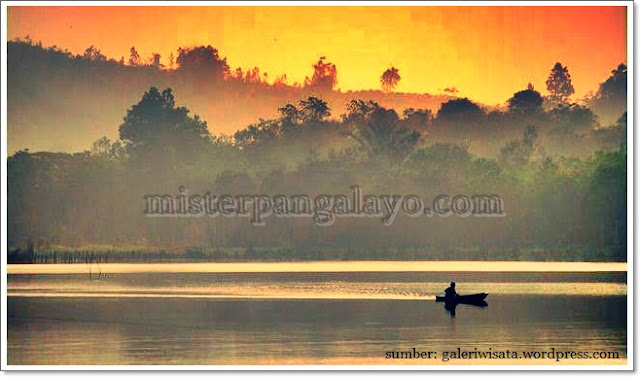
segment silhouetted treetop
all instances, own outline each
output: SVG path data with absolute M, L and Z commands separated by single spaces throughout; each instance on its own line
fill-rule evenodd
M 536 91 L 531 86 L 531 89 L 523 90 L 516 93 L 508 101 L 509 111 L 513 113 L 526 114 L 536 114 L 542 110 L 543 99 L 540 93 Z
M 347 114 L 342 114 L 343 122 L 348 123 L 363 120 L 367 117 L 374 111 L 380 107 L 375 101 L 370 100 L 366 101 L 359 99 L 353 99 L 348 103 L 347 108 Z
M 337 85 L 337 70 L 335 64 L 330 63 L 325 61 L 326 58 L 324 56 L 319 59 L 317 63 L 313 65 L 314 71 L 313 75 L 309 83 L 311 86 L 315 87 L 320 90 L 326 91 L 331 90 Z
M 331 115 L 330 109 L 325 101 L 321 99 L 312 96 L 305 100 L 301 100 L 300 103 L 303 119 L 308 122 L 315 122 L 322 121 Z
M 160 62 L 161 56 L 159 53 L 152 53 L 152 55 L 150 59 L 150 65 L 155 68 L 158 69 L 162 68 L 165 66 Z
M 107 57 L 101 53 L 101 51 L 93 45 L 90 46 L 90 47 L 85 50 L 83 55 L 83 59 L 91 61 L 106 61 Z
M 600 84 L 596 94 L 585 98 L 587 104 L 598 116 L 602 125 L 607 125 L 614 124 L 621 114 L 627 110 L 627 66 L 624 64 L 619 64 L 615 69 L 611 71 L 611 75 L 605 81 Z
M 278 109 L 278 111 L 282 116 L 284 118 L 294 123 L 301 121 L 301 115 L 299 110 L 295 105 L 291 104 L 288 104 L 283 107 Z
M 229 72 L 229 67 L 225 58 L 219 58 L 218 50 L 209 45 L 208 46 L 190 47 L 186 48 L 182 47 L 178 49 L 178 54 L 176 60 L 179 69 L 182 70 L 212 74 L 216 78 L 222 78 L 225 74 Z
M 461 122 L 475 122 L 481 120 L 485 115 L 484 111 L 475 103 L 466 98 L 456 98 L 442 104 L 442 105 L 437 114 L 437 119 L 441 121 L 458 123 Z
M 617 97 L 626 99 L 627 89 L 627 66 L 624 64 L 620 64 L 617 68 L 611 71 L 611 76 L 604 82 L 600 86 L 599 90 L 598 95 L 602 97 L 607 98 Z
M 130 50 L 130 57 L 128 63 L 131 66 L 138 66 L 142 65 L 142 62 L 138 52 L 137 51 L 133 45 Z
M 399 74 L 399 70 L 393 66 L 388 69 L 384 71 L 382 75 L 380 80 L 383 91 L 387 92 L 391 92 L 397 85 L 401 78 Z
M 571 77 L 568 71 L 568 67 L 563 67 L 561 63 L 557 62 L 552 69 L 550 74 L 546 82 L 547 88 L 550 93 L 550 97 L 554 100 L 560 103 L 565 103 L 567 100 L 575 91 L 571 81 Z
M 183 147 L 193 146 L 194 142 L 207 140 L 209 133 L 206 122 L 201 120 L 197 115 L 190 117 L 188 108 L 182 107 L 176 107 L 174 97 L 170 87 L 160 92 L 156 87 L 151 87 L 148 92 L 145 92 L 140 102 L 129 109 L 123 123 L 119 127 L 120 138 L 132 149 L 151 148 L 155 146 L 168 144 Z

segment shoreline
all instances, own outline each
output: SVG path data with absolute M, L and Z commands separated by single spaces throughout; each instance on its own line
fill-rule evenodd
M 102 274 L 125 273 L 253 273 L 304 272 L 308 273 L 319 272 L 523 272 L 557 272 L 561 273 L 598 272 L 628 272 L 628 264 L 624 262 L 538 262 L 516 261 L 328 261 L 312 261 L 308 262 L 278 262 L 182 263 L 122 263 L 26 264 L 7 264 L 7 275 L 32 274 L 87 274 L 91 271 L 97 273 L 99 269 Z

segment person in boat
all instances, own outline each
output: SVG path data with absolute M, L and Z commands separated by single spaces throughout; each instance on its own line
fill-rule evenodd
M 455 289 L 455 282 L 451 282 L 450 286 L 446 289 L 445 290 L 445 299 L 449 300 L 450 299 L 454 298 L 458 295 Z

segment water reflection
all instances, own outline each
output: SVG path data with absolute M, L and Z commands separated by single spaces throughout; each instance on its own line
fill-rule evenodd
M 460 303 L 449 301 L 445 301 L 444 303 L 444 307 L 451 317 L 455 317 L 456 313 L 456 307 L 461 306 L 467 306 L 474 307 L 485 308 L 489 305 L 488 304 L 487 302 L 483 300 L 484 301 L 480 301 L 473 303 Z
M 442 272 L 246 272 L 132 273 L 128 271 L 91 279 L 85 274 L 8 274 L 8 363 L 13 364 L 308 364 L 382 364 L 392 362 L 384 358 L 386 351 L 416 348 L 438 351 L 472 347 L 520 350 L 568 349 L 617 351 L 625 358 L 627 338 L 627 277 L 625 272 L 584 273 Z M 488 307 L 461 305 L 452 308 L 434 300 L 453 277 L 459 284 L 462 293 L 490 292 Z
M 490 305 L 484 308 L 459 304 L 454 318 L 442 309 L 442 304 L 431 301 L 343 300 L 252 300 L 164 299 L 8 298 L 9 364 L 262 364 L 385 363 L 385 351 L 417 348 L 439 350 L 462 348 L 506 348 L 516 350 L 540 350 L 552 347 L 582 350 L 616 350 L 626 357 L 626 296 L 583 297 L 492 295 Z

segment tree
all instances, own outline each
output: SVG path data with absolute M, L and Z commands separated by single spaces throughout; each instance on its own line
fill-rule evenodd
M 299 110 L 295 105 L 291 104 L 288 104 L 283 107 L 278 109 L 278 112 L 285 118 L 294 123 L 298 121 L 301 115 Z
M 257 124 L 253 124 L 242 130 L 236 132 L 233 137 L 237 146 L 243 149 L 253 144 L 255 144 L 275 140 L 281 136 L 283 132 L 279 122 L 275 120 L 269 120 L 261 119 Z
M 432 114 L 431 110 L 427 109 L 420 109 L 408 108 L 403 111 L 403 116 L 404 120 L 410 128 L 417 130 L 422 130 L 426 129 L 427 125 L 432 119 Z
M 141 65 L 141 59 L 137 51 L 133 45 L 130 50 L 130 57 L 128 62 L 130 66 L 137 66 Z
M 588 161 L 590 170 L 588 192 L 591 205 L 586 208 L 585 216 L 594 219 L 597 225 L 594 229 L 596 238 L 600 247 L 607 245 L 613 250 L 618 260 L 625 260 L 627 249 L 627 202 L 627 153 L 626 149 L 606 151 L 599 151 Z
M 98 157 L 108 161 L 115 161 L 123 159 L 125 155 L 124 149 L 120 140 L 116 140 L 113 144 L 105 135 L 103 137 L 95 141 L 92 145 L 91 150 L 91 154 Z
M 608 125 L 616 122 L 620 115 L 627 110 L 627 66 L 624 64 L 619 64 L 617 68 L 611 71 L 611 76 L 607 80 L 600 84 L 599 89 L 595 95 L 585 101 L 588 105 L 599 117 L 602 125 Z
M 561 63 L 557 62 L 552 69 L 550 74 L 546 82 L 547 89 L 550 93 L 551 98 L 558 103 L 566 103 L 569 96 L 571 96 L 575 91 L 571 81 L 571 77 L 568 71 L 567 67 L 563 67 Z
M 92 45 L 90 47 L 86 49 L 83 55 L 83 59 L 91 61 L 106 61 L 107 57 L 101 53 L 101 51 Z
M 163 68 L 164 66 L 160 63 L 161 55 L 157 53 L 152 53 L 151 59 L 151 66 L 157 69 Z
M 349 102 L 347 106 L 347 115 L 342 114 L 343 123 L 352 123 L 364 120 L 372 112 L 380 106 L 377 103 L 371 100 L 366 102 L 358 99 L 354 99 Z
M 317 63 L 313 65 L 314 73 L 309 83 L 310 86 L 318 88 L 319 90 L 328 91 L 332 90 L 337 84 L 337 70 L 335 65 L 329 62 L 325 62 L 325 58 L 324 56 L 319 59 Z
M 312 96 L 305 100 L 301 100 L 300 103 L 302 116 L 304 121 L 308 122 L 315 123 L 322 121 L 331 115 L 330 109 L 327 103 L 321 99 Z
M 344 118 L 344 122 L 352 126 L 351 136 L 371 159 L 385 158 L 392 162 L 401 163 L 413 152 L 421 136 L 418 132 L 407 127 L 403 127 L 396 112 L 392 109 L 381 108 L 377 103 L 372 101 L 352 100 L 348 106 L 349 113 Z
M 598 126 L 597 117 L 588 107 L 572 104 L 573 105 L 564 106 L 553 109 L 549 112 L 550 117 L 553 123 L 555 132 L 567 134 L 580 133 L 587 131 L 589 132 Z
M 278 112 L 282 115 L 281 122 L 281 130 L 284 135 L 289 131 L 297 128 L 297 126 L 301 124 L 303 116 L 301 111 L 294 105 L 289 103 L 283 107 L 278 109 Z
M 447 122 L 456 123 L 460 125 L 465 125 L 468 123 L 477 123 L 483 119 L 485 115 L 484 111 L 476 104 L 467 98 L 456 98 L 458 99 L 453 99 L 442 104 L 437 116 L 437 120 Z
M 240 80 L 244 80 L 244 75 L 243 71 L 241 67 L 237 67 L 233 76 L 237 79 Z
M 249 69 L 246 71 L 244 81 L 247 83 L 260 83 L 261 81 L 260 71 L 258 67 L 253 67 L 255 68 Z
M 276 87 L 280 88 L 281 87 L 285 87 L 287 84 L 287 76 L 286 74 L 282 74 L 284 75 L 277 76 L 275 80 L 274 81 L 273 86 Z
M 147 153 L 157 151 L 161 153 L 168 147 L 184 152 L 191 151 L 209 138 L 209 133 L 206 122 L 201 120 L 197 115 L 190 117 L 188 108 L 182 107 L 176 107 L 174 97 L 170 87 L 160 92 L 156 87 L 151 87 L 148 92 L 145 92 L 140 102 L 129 109 L 123 123 L 119 127 L 120 138 L 131 152 L 138 153 Z
M 229 71 L 229 67 L 225 58 L 219 58 L 218 50 L 209 45 L 205 46 L 182 48 L 182 47 L 178 49 L 178 54 L 176 61 L 179 70 L 184 71 L 198 75 L 204 75 L 212 77 L 215 79 L 222 79 Z
M 508 100 L 508 104 L 509 112 L 517 114 L 528 115 L 539 113 L 542 109 L 543 99 L 540 93 L 534 90 L 531 85 L 530 89 L 520 91 L 514 94 L 513 97 Z
M 623 98 L 626 102 L 627 86 L 627 66 L 621 63 L 617 68 L 611 71 L 611 76 L 604 82 L 600 86 L 598 93 L 599 96 L 603 98 Z
M 387 92 L 391 92 L 397 85 L 401 78 L 399 74 L 399 70 L 392 66 L 383 73 L 380 79 L 383 91 Z

